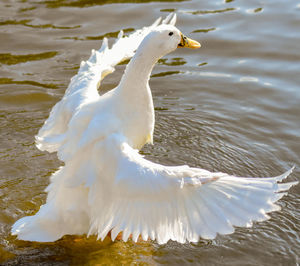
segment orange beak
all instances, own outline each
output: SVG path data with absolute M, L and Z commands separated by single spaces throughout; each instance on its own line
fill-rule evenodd
M 198 42 L 194 40 L 188 38 L 181 33 L 181 40 L 179 44 L 178 43 L 178 48 L 184 48 L 184 47 L 188 48 L 197 49 L 201 47 L 201 44 Z

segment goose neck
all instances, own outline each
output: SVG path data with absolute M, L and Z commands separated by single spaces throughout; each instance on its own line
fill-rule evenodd
M 146 54 L 148 53 L 139 50 L 131 60 L 127 66 L 124 74 L 121 80 L 120 85 L 123 91 L 124 90 L 134 90 L 134 88 L 139 88 L 145 86 L 147 86 L 149 81 L 152 70 L 154 66 L 158 59 L 150 54 Z

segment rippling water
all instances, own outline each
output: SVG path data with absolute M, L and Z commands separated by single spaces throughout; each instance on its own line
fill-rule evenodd
M 166 164 L 185 164 L 242 176 L 272 176 L 280 174 L 295 163 L 296 169 L 289 180 L 299 180 L 300 168 L 300 4 L 293 0 L 251 1 L 216 0 L 212 1 L 106 1 L 84 0 L 15 1 L 1 0 L 0 5 L 0 125 L 1 129 L 0 140 L 0 263 L 11 265 L 20 264 L 32 265 L 41 264 L 83 264 L 87 265 L 116 263 L 164 264 L 265 265 L 300 265 L 300 214 L 299 185 L 291 189 L 290 194 L 280 201 L 283 211 L 271 214 L 272 220 L 255 225 L 250 229 L 237 229 L 235 235 L 219 236 L 216 240 L 183 245 L 172 242 L 162 246 L 152 242 L 135 243 L 111 242 L 106 239 L 103 243 L 91 238 L 68 236 L 54 243 L 43 244 L 18 241 L 8 233 L 14 221 L 23 216 L 34 214 L 45 201 L 44 190 L 49 181 L 49 176 L 61 165 L 55 155 L 38 151 L 34 145 L 34 136 L 48 115 L 51 108 L 62 96 L 71 78 L 77 71 L 81 60 L 89 58 L 91 48 L 98 48 L 105 35 L 112 42 L 121 28 L 127 33 L 151 23 L 157 18 L 175 10 L 179 17 L 177 25 L 185 34 L 203 43 L 199 51 L 179 49 L 160 60 L 152 75 L 151 84 L 156 112 L 155 146 L 145 146 L 142 152 L 151 160 Z M 103 84 L 103 90 L 108 90 L 117 85 L 125 65 L 120 65 L 117 72 L 106 78 Z

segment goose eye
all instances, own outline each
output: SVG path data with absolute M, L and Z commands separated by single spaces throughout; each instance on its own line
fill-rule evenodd
M 173 34 L 173 32 L 169 32 L 169 36 L 172 36 Z

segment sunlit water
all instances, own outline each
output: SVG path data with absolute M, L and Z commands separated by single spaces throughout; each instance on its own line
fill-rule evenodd
M 289 180 L 300 180 L 300 3 L 291 0 L 259 1 L 203 1 L 97 1 L 89 0 L 9 1 L 2 0 L 0 4 L 0 133 L 0 263 L 11 265 L 62 264 L 156 264 L 271 265 L 299 265 L 300 243 L 299 185 L 291 189 L 290 194 L 282 199 L 279 203 L 283 210 L 271 215 L 271 220 L 258 224 L 249 229 L 237 229 L 233 235 L 217 237 L 214 241 L 201 241 L 197 244 L 178 244 L 173 242 L 160 246 L 154 242 L 130 243 L 104 241 L 100 242 L 91 237 L 68 236 L 54 243 L 43 244 L 19 241 L 10 235 L 10 227 L 18 218 L 35 213 L 44 202 L 46 196 L 43 191 L 49 182 L 49 177 L 61 164 L 54 154 L 40 152 L 34 145 L 34 136 L 48 115 L 51 108 L 62 96 L 72 76 L 76 74 L 81 60 L 89 58 L 91 48 L 99 48 L 104 35 L 112 42 L 121 28 L 127 33 L 152 23 L 158 16 L 165 16 L 171 11 L 176 11 L 179 17 L 177 25 L 185 34 L 203 43 L 200 50 L 179 49 L 160 60 L 152 75 L 151 84 L 156 112 L 156 125 L 153 146 L 144 147 L 142 153 L 153 161 L 172 165 L 185 164 L 242 176 L 272 176 L 280 174 L 295 164 L 296 168 Z M 102 90 L 106 91 L 117 85 L 125 65 L 120 65 L 117 72 L 106 78 Z

